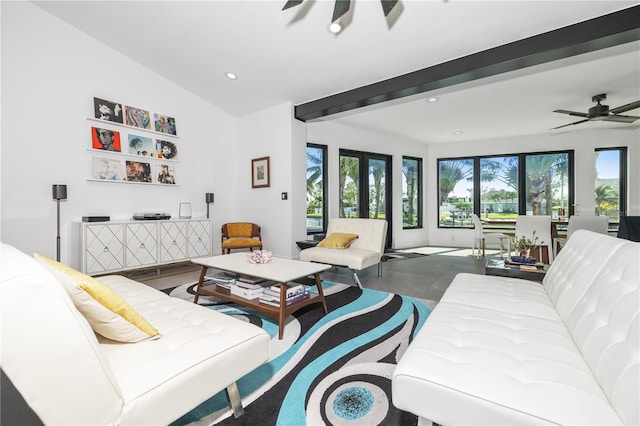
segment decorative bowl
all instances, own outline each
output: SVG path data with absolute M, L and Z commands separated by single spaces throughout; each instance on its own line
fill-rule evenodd
M 272 259 L 272 252 L 265 250 L 256 250 L 247 254 L 247 259 L 250 263 L 257 264 L 264 264 L 268 262 Z

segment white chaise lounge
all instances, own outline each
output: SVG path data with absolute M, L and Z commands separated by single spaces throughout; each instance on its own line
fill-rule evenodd
M 316 262 L 350 268 L 354 282 L 362 289 L 362 285 L 356 272 L 374 265 L 378 264 L 378 277 L 382 276 L 381 262 L 387 234 L 387 221 L 379 219 L 343 218 L 334 218 L 329 221 L 326 236 L 330 236 L 334 233 L 350 233 L 359 236 L 346 248 L 327 248 L 318 246 L 305 249 L 300 252 L 300 260 Z

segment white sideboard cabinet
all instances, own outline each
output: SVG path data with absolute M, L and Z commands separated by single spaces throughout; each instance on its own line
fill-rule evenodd
M 202 219 L 178 219 L 174 220 L 91 222 L 77 222 L 80 232 L 80 269 L 85 273 L 92 275 L 155 266 L 183 261 L 193 258 L 212 255 L 212 228 L 210 220 Z

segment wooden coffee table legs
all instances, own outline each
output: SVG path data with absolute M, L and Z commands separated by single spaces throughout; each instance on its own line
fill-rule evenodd
M 207 272 L 208 268 L 209 267 L 203 266 L 201 272 L 196 290 L 196 294 L 193 302 L 197 304 L 202 286 L 203 286 L 204 278 Z

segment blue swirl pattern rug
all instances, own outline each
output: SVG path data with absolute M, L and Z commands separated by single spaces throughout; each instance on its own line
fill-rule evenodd
M 324 281 L 323 286 L 329 313 L 324 315 L 319 304 L 311 304 L 288 318 L 282 341 L 277 338 L 278 327 L 276 321 L 259 313 L 231 304 L 218 304 L 220 300 L 204 299 L 201 304 L 260 326 L 271 335 L 271 360 L 244 377 L 237 382 L 246 413 L 238 419 L 234 418 L 229 408 L 226 392 L 220 392 L 176 421 L 172 425 L 294 425 L 417 425 L 417 417 L 394 407 L 391 400 L 391 377 L 396 364 L 430 313 L 434 303 L 405 296 Z M 194 284 L 178 287 L 170 292 L 172 296 L 193 300 Z

